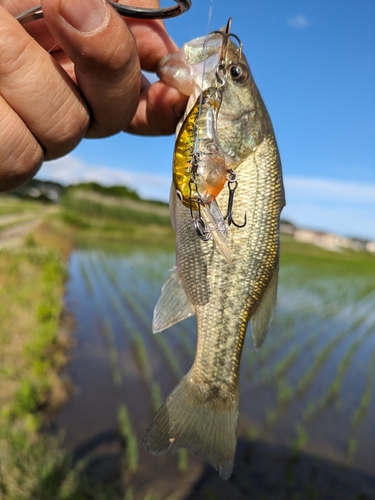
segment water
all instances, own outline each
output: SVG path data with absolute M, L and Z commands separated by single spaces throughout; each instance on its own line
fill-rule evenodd
M 90 455 L 88 470 L 107 481 L 112 481 L 124 474 L 141 500 L 149 491 L 158 494 L 157 498 L 230 498 L 285 498 L 310 490 L 318 495 L 305 498 L 327 498 L 334 499 L 355 498 L 361 491 L 365 498 L 375 498 L 375 401 L 373 380 L 375 376 L 375 297 L 368 279 L 361 277 L 351 281 L 349 289 L 343 279 L 327 276 L 308 280 L 301 286 L 301 273 L 291 266 L 282 269 L 275 317 L 264 346 L 257 354 L 253 349 L 251 335 L 247 335 L 241 365 L 241 410 L 239 426 L 239 442 L 234 473 L 227 484 L 197 457 L 180 455 L 153 456 L 142 449 L 142 438 L 156 408 L 159 390 L 164 399 L 191 365 L 195 350 L 196 324 L 194 317 L 154 336 L 151 332 L 152 311 L 174 260 L 173 253 L 133 249 L 122 255 L 93 251 L 74 251 L 71 257 L 66 297 L 67 308 L 75 316 L 77 341 L 68 370 L 75 387 L 74 395 L 58 415 L 57 426 L 65 430 L 65 447 L 74 451 L 77 459 Z M 131 475 L 127 469 L 129 458 L 119 437 L 117 415 L 120 404 L 127 406 L 139 451 L 138 468 Z

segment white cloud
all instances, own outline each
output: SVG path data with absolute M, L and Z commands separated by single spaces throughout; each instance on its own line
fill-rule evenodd
M 295 199 L 300 199 L 306 201 L 306 195 L 311 202 L 311 200 L 323 202 L 330 204 L 340 202 L 346 205 L 351 204 L 368 204 L 375 207 L 375 184 L 367 183 L 362 183 L 350 181 L 340 181 L 331 179 L 288 176 L 285 180 L 289 194 Z
M 125 185 L 136 190 L 141 197 L 148 199 L 168 201 L 170 188 L 171 178 L 165 175 L 152 175 L 137 173 L 137 168 L 132 172 L 120 169 L 111 168 L 104 166 L 91 166 L 78 159 L 72 155 L 69 155 L 59 159 L 44 163 L 42 168 L 36 177 L 43 180 L 50 180 L 66 185 L 82 182 L 97 182 L 103 185 Z
M 300 14 L 287 18 L 287 24 L 291 27 L 297 29 L 301 29 L 307 27 L 310 23 L 310 21 L 304 15 Z
M 337 181 L 332 179 L 299 177 L 288 177 L 284 178 L 287 204 L 283 211 L 282 217 L 293 221 L 299 225 L 338 233 L 344 235 L 375 239 L 375 184 L 344 181 Z

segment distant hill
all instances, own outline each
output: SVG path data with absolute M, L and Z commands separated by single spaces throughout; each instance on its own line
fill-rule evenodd
M 76 192 L 95 193 L 104 196 L 127 200 L 132 200 L 147 203 L 152 203 L 161 206 L 167 206 L 167 204 L 161 201 L 143 200 L 136 191 L 126 186 L 115 185 L 111 186 L 104 186 L 95 182 L 87 182 L 64 186 L 56 182 L 33 179 L 12 191 L 10 193 L 21 198 L 34 199 L 41 201 L 56 203 L 60 202 L 64 194 L 71 195 Z
M 96 193 L 107 196 L 112 196 L 118 198 L 123 198 L 137 200 L 141 200 L 141 199 L 136 191 L 126 186 L 121 186 L 117 185 L 111 186 L 104 186 L 95 182 L 88 182 L 86 183 L 80 183 L 68 186 L 66 189 L 70 191 L 87 191 Z

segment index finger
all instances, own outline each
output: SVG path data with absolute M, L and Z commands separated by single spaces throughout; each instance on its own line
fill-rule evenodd
M 154 72 L 157 64 L 163 56 L 169 53 L 174 52 L 179 49 L 169 35 L 162 20 L 146 20 L 130 18 L 125 18 L 126 23 L 133 34 L 136 41 L 139 57 L 142 69 L 147 71 Z M 117 3 L 146 8 L 156 8 L 160 6 L 158 0 L 125 0 Z

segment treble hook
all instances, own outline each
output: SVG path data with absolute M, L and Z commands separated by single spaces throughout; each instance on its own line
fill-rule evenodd
M 193 200 L 192 193 L 192 185 L 194 185 L 196 193 L 199 195 L 197 185 L 193 177 L 189 180 L 190 198 L 190 214 L 194 224 L 194 228 L 199 238 L 203 241 L 207 241 L 211 238 L 211 234 L 207 227 L 205 222 L 202 217 L 200 208 L 202 201 L 199 197 Z M 198 209 L 198 216 L 193 215 L 193 201 L 197 203 Z
M 210 35 L 213 34 L 218 34 L 222 36 L 223 38 L 223 42 L 221 47 L 220 58 L 220 63 L 218 64 L 225 64 L 226 55 L 228 42 L 229 38 L 231 37 L 236 39 L 239 45 L 238 48 L 240 52 L 238 57 L 241 57 L 242 53 L 243 44 L 239 37 L 233 33 L 230 32 L 232 22 L 232 18 L 229 18 L 224 32 L 223 32 L 219 30 L 211 32 Z
M 229 196 L 228 203 L 227 214 L 224 218 L 224 220 L 228 219 L 228 226 L 233 225 L 238 228 L 242 228 L 246 226 L 247 221 L 247 217 L 245 212 L 244 218 L 244 222 L 242 225 L 238 224 L 234 221 L 232 212 L 234 199 L 234 194 L 237 188 L 238 184 L 238 176 L 232 169 L 228 169 L 228 182 Z
M 191 6 L 191 0 L 174 0 L 178 5 L 170 7 L 155 9 L 142 8 L 129 6 L 115 3 L 115 1 L 107 0 L 110 5 L 122 16 L 139 19 L 166 19 L 178 16 L 188 11 Z M 32 21 L 40 19 L 44 17 L 43 11 L 41 6 L 36 6 L 15 16 L 15 17 L 22 25 Z
M 239 45 L 239 59 L 242 55 L 242 43 L 239 37 L 233 33 L 230 32 L 232 22 L 232 18 L 229 18 L 224 32 L 219 30 L 211 32 L 210 34 L 217 34 L 222 35 L 223 39 L 221 47 L 220 56 L 219 62 L 215 70 L 215 75 L 217 80 L 216 85 L 217 88 L 223 87 L 227 80 L 227 76 L 226 57 L 228 42 L 229 38 L 232 37 L 236 39 Z

